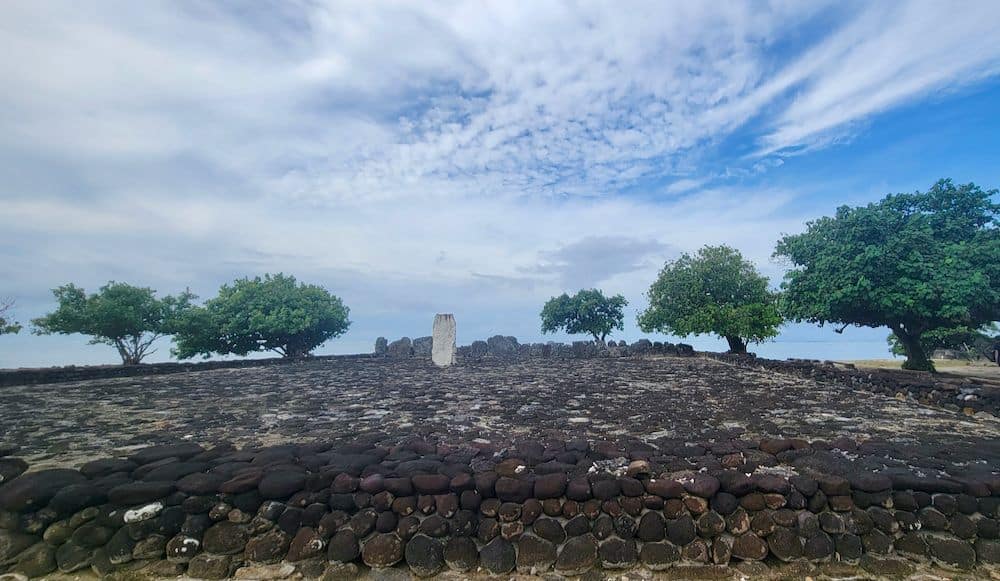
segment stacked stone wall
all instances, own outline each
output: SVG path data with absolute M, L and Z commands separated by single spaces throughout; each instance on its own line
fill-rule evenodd
M 610 341 L 605 344 L 600 344 L 593 341 L 575 341 L 571 343 L 548 342 L 544 343 L 521 343 L 513 336 L 496 335 L 486 340 L 478 340 L 469 345 L 457 347 L 458 360 L 473 361 L 485 358 L 515 360 L 543 358 L 584 359 L 591 358 L 659 355 L 678 356 L 692 356 L 696 353 L 691 346 L 683 343 L 655 342 L 642 339 L 629 344 L 624 341 Z M 398 358 L 417 357 L 430 357 L 431 347 L 431 337 L 423 337 L 411 340 L 408 336 L 392 342 L 381 337 L 376 341 L 375 356 Z
M 404 568 L 421 577 L 445 571 L 579 575 L 592 569 L 674 569 L 679 574 L 724 576 L 729 572 L 754 575 L 789 566 L 800 572 L 835 567 L 862 568 L 875 575 L 900 576 L 928 566 L 967 572 L 993 570 L 1000 561 L 1000 476 L 987 470 L 961 478 L 928 473 L 845 471 L 835 474 L 792 470 L 787 463 L 806 454 L 839 454 L 848 459 L 857 443 L 772 440 L 677 445 L 673 450 L 655 449 L 640 442 L 526 441 L 501 451 L 484 442 L 437 444 L 413 438 L 392 447 L 366 442 L 290 445 L 240 450 L 225 445 L 207 449 L 192 443 L 155 446 L 121 457 L 92 461 L 78 468 L 22 473 L 28 466 L 13 457 L 0 458 L 0 570 L 32 577 L 91 570 L 100 576 L 160 577 L 184 574 L 200 578 L 301 576 L 331 579 L 349 578 L 367 569 Z
M 855 366 L 810 360 L 792 359 L 782 361 L 755 357 L 751 355 L 736 355 L 721 353 L 700 353 L 700 355 L 742 367 L 761 369 L 823 381 L 835 382 L 891 396 L 912 398 L 924 404 L 937 405 L 972 415 L 983 412 L 1000 418 L 1000 387 L 971 377 L 960 377 L 922 372 L 880 369 L 860 369 Z

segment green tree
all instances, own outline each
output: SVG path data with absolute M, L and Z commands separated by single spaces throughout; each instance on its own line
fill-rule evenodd
M 331 338 L 342 335 L 349 327 L 349 310 L 340 299 L 320 286 L 298 283 L 294 277 L 280 274 L 241 279 L 221 287 L 218 296 L 207 301 L 204 306 L 192 309 L 177 324 L 175 355 L 182 359 L 200 355 L 206 358 L 214 353 L 243 355 L 261 351 L 274 351 L 287 358 L 303 357 Z
M 808 223 L 805 233 L 784 236 L 778 243 L 775 255 L 788 259 L 794 266 L 786 275 L 784 313 L 795 320 L 842 325 L 839 332 L 848 326 L 889 327 L 906 353 L 905 369 L 934 371 L 923 344 L 923 335 L 935 329 L 976 328 L 1000 318 L 1000 230 L 996 229 L 1000 207 L 991 200 L 998 190 L 984 191 L 973 183 L 956 186 L 949 180 L 940 180 L 926 192 L 889 195 L 881 201 L 861 207 L 839 207 L 834 217 L 824 217 Z
M 21 325 L 10 319 L 10 312 L 14 306 L 14 301 L 11 299 L 2 299 L 0 302 L 0 335 L 5 334 L 17 334 L 21 329 Z
M 625 298 L 620 295 L 605 297 L 601 290 L 594 289 L 580 291 L 571 297 L 565 293 L 546 302 L 541 313 L 543 334 L 557 331 L 563 328 L 567 334 L 589 333 L 597 341 L 603 342 L 613 329 L 623 330 L 623 308 L 628 304 Z
M 648 291 L 649 306 L 639 317 L 639 326 L 645 332 L 657 331 L 683 337 L 693 334 L 714 334 L 726 339 L 732 353 L 746 353 L 747 343 L 759 343 L 778 334 L 782 319 L 778 309 L 777 295 L 768 289 L 768 280 L 734 248 L 723 246 L 704 246 L 694 255 L 684 253 L 677 259 L 666 264 Z
M 92 336 L 90 344 L 107 344 L 116 348 L 124 365 L 135 365 L 140 363 L 144 357 L 154 352 L 152 345 L 158 338 L 170 334 L 176 321 L 184 311 L 190 308 L 194 295 L 186 291 L 176 297 L 168 296 L 157 298 L 153 289 L 111 281 L 89 296 L 82 288 L 69 284 L 53 289 L 53 293 L 58 303 L 58 308 L 53 312 L 32 321 L 35 334 L 72 334 L 76 333 Z
M 951 328 L 939 328 L 926 331 L 921 337 L 921 347 L 926 354 L 930 354 L 939 349 L 946 349 L 961 352 L 966 359 L 981 357 L 992 358 L 992 347 L 998 328 L 994 323 L 977 329 L 962 326 Z M 906 356 L 906 350 L 896 335 L 890 334 L 887 339 L 893 355 Z

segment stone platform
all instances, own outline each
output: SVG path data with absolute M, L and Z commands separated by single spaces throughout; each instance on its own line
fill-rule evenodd
M 470 361 L 443 370 L 419 359 L 325 360 L 277 366 L 0 389 L 0 394 L 0 564 L 0 573 L 31 576 L 92 574 L 112 578 L 222 577 L 393 578 L 419 574 L 461 578 L 484 575 L 701 578 L 840 576 L 909 576 L 930 572 L 960 579 L 995 575 L 1000 551 L 1000 424 L 990 416 L 969 416 L 862 389 L 702 358 Z

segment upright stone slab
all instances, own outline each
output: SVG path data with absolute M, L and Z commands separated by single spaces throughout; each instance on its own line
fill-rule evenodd
M 443 367 L 452 365 L 455 361 L 456 345 L 456 323 L 453 314 L 437 314 L 434 319 L 432 335 L 432 360 L 435 365 Z

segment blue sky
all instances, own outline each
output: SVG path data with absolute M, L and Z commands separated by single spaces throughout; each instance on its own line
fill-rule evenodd
M 1000 38 L 994 31 L 1000 12 L 997 2 L 630 3 L 628 11 L 611 2 L 283 3 L 109 2 L 89 4 L 12 2 L 0 22 L 0 256 L 4 266 L 0 294 L 17 300 L 16 318 L 25 321 L 53 307 L 49 289 L 72 280 L 90 290 L 113 278 L 174 293 L 189 287 L 204 298 L 235 277 L 280 271 L 329 287 L 353 309 L 350 332 L 319 352 L 367 352 L 377 336 L 427 335 L 435 312 L 455 312 L 461 343 L 498 333 L 539 341 L 538 310 L 554 294 L 595 286 L 630 299 L 625 339 L 639 338 L 634 314 L 645 306 L 644 293 L 665 261 L 709 243 L 739 247 L 777 286 L 785 266 L 770 259 L 775 240 L 843 204 L 864 204 L 888 193 L 928 188 L 940 176 L 1000 188 Z M 757 348 L 767 356 L 857 358 L 885 356 L 885 330 L 849 329 L 842 335 L 807 325 L 789 325 L 776 342 Z M 38 336 L 0 336 L 0 366 L 116 362 L 115 352 L 78 336 Z M 689 340 L 700 348 L 725 348 L 706 336 Z

